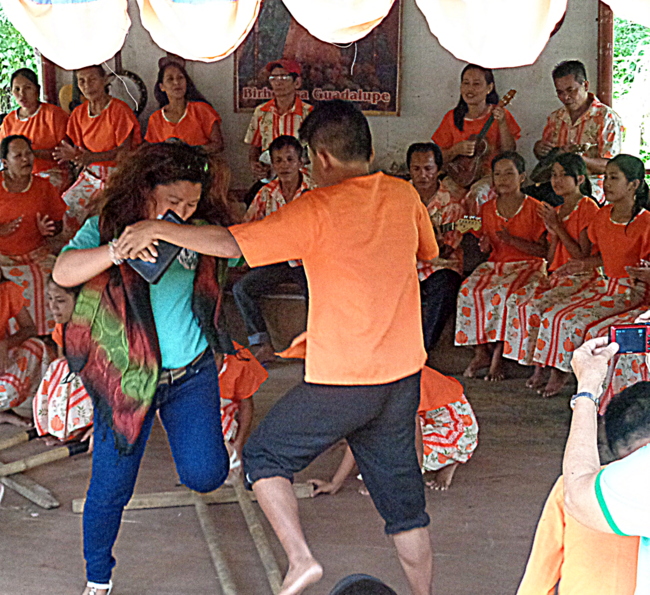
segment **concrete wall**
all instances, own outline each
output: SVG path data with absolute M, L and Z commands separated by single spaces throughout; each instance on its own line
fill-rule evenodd
M 405 150 L 411 142 L 428 140 L 446 112 L 456 104 L 459 93 L 459 75 L 464 65 L 441 46 L 429 30 L 424 17 L 413 0 L 403 0 L 401 115 L 397 117 L 370 117 L 378 167 L 385 168 L 396 162 L 403 162 Z M 547 114 L 560 105 L 555 95 L 550 74 L 552 67 L 561 60 L 575 58 L 585 62 L 594 90 L 597 82 L 597 0 L 570 0 L 564 26 L 551 40 L 535 64 L 528 67 L 495 71 L 497 88 L 502 95 L 511 87 L 519 91 L 510 108 L 523 130 L 519 148 L 529 162 L 533 164 L 532 145 L 539 139 Z M 199 88 L 213 104 L 223 119 L 223 131 L 227 146 L 226 154 L 233 170 L 233 185 L 237 188 L 248 187 L 252 181 L 248 172 L 247 153 L 242 141 L 251 114 L 235 114 L 233 107 L 234 60 L 232 56 L 214 64 L 188 63 L 188 71 Z M 141 25 L 135 0 L 129 0 L 130 15 L 133 21 L 122 55 L 123 67 L 140 75 L 150 89 L 150 99 L 141 120 L 144 125 L 148 116 L 157 107 L 152 92 L 157 72 L 157 60 L 166 53 L 156 46 Z

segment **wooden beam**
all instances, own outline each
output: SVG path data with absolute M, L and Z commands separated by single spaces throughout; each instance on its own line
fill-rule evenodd
M 600 0 L 598 6 L 598 73 L 597 96 L 604 103 L 611 107 L 613 99 L 613 57 L 614 35 L 614 16 L 613 12 L 609 6 Z
M 0 465 L 0 477 L 4 477 L 59 460 L 89 451 L 89 441 L 84 442 L 76 442 L 69 445 L 55 448 L 48 451 L 9 463 Z
M 20 474 L 16 474 L 9 477 L 0 477 L 0 483 L 11 489 L 38 506 L 45 509 L 59 508 L 60 504 L 49 490 L 27 477 Z
M 25 442 L 29 441 L 38 437 L 35 427 L 27 430 L 21 431 L 13 435 L 6 439 L 0 440 L 0 450 L 4 450 Z
M 124 510 L 138 510 L 158 508 L 193 506 L 195 502 L 193 492 L 184 489 L 173 491 L 134 495 L 126 506 Z M 203 494 L 202 499 L 206 504 L 222 504 L 239 502 L 235 490 L 232 486 L 225 485 L 215 491 Z M 297 499 L 303 499 L 312 497 L 314 487 L 310 484 L 296 482 L 293 486 Z M 73 513 L 83 513 L 85 498 L 73 499 L 72 508 Z M 250 499 L 255 500 L 254 493 Z

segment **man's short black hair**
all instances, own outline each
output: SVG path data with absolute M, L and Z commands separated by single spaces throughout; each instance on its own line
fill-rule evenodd
M 269 147 L 269 151 L 271 155 L 276 151 L 278 151 L 286 147 L 292 147 L 296 152 L 299 158 L 303 158 L 303 147 L 299 140 L 293 136 L 287 135 L 281 135 L 273 140 Z
M 568 60 L 560 63 L 553 69 L 552 74 L 553 81 L 566 76 L 573 75 L 576 82 L 580 84 L 584 83 L 587 79 L 586 69 L 583 63 L 577 60 Z
M 407 167 L 410 168 L 412 157 L 414 153 L 433 153 L 435 162 L 438 169 L 441 169 L 443 165 L 443 157 L 442 152 L 439 146 L 432 142 L 423 142 L 421 143 L 415 143 L 411 144 L 407 151 L 406 161 L 407 163 Z
M 337 159 L 343 162 L 363 161 L 370 162 L 372 155 L 372 138 L 367 119 L 353 103 L 339 99 L 318 103 L 312 112 L 304 121 L 299 132 L 300 139 L 311 147 L 312 151 L 326 150 Z
M 641 441 L 650 439 L 650 382 L 641 381 L 625 389 L 611 400 L 604 414 L 605 430 L 609 447 L 616 457 L 620 457 L 628 448 L 632 448 Z

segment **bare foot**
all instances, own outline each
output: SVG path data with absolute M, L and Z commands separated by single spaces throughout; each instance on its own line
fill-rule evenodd
M 491 359 L 488 347 L 485 345 L 476 345 L 474 356 L 470 363 L 462 375 L 467 378 L 475 378 L 478 374 L 479 370 L 489 367 L 491 362 Z
M 435 490 L 446 491 L 450 486 L 455 472 L 459 465 L 459 463 L 455 462 L 444 467 L 438 471 L 434 472 L 432 480 L 426 482 L 427 487 Z
M 265 343 L 250 349 L 254 356 L 259 362 L 261 364 L 273 363 L 276 359 L 275 353 L 272 345 L 268 343 Z
M 16 413 L 12 410 L 8 410 L 4 411 L 0 411 L 0 423 L 5 423 L 19 427 L 29 428 L 32 427 L 32 421 L 28 418 L 22 416 Z
M 543 378 L 544 368 L 539 365 L 535 365 L 535 369 L 533 374 L 526 382 L 526 387 L 533 389 L 541 388 L 544 382 Z
M 549 398 L 558 395 L 564 387 L 569 377 L 569 373 L 562 372 L 556 368 L 552 368 L 549 380 L 544 389 L 537 392 L 542 395 L 543 398 Z
M 279 595 L 297 595 L 303 592 L 305 588 L 321 579 L 323 572 L 322 566 L 313 558 L 309 558 L 302 563 L 294 566 L 290 565 L 287 573 L 284 579 Z
M 496 343 L 494 351 L 492 355 L 491 361 L 488 373 L 484 378 L 484 380 L 494 382 L 503 380 L 506 377 L 502 367 L 503 363 L 502 353 L 503 355 L 503 342 L 498 343 Z

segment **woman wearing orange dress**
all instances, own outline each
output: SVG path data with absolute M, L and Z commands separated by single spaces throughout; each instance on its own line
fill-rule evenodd
M 119 156 L 141 143 L 141 133 L 139 123 L 132 109 L 124 102 L 109 95 L 107 91 L 108 82 L 106 74 L 100 65 L 83 68 L 77 71 L 78 88 L 87 100 L 72 111 L 68 124 L 67 133 L 73 144 L 63 141 L 54 151 L 55 158 L 63 162 L 70 162 L 82 169 L 75 183 L 64 193 L 63 198 L 68 208 L 64 222 L 64 229 L 68 237 L 75 233 L 94 211 L 96 199 L 103 188 L 110 173 L 114 170 Z
M 15 71 L 11 77 L 11 94 L 20 107 L 6 115 L 0 128 L 0 136 L 4 138 L 11 135 L 24 135 L 30 140 L 35 157 L 33 173 L 47 179 L 56 187 L 62 191 L 66 189 L 69 183 L 69 170 L 67 166 L 58 164 L 53 155 L 53 151 L 66 137 L 68 115 L 58 106 L 40 101 L 40 86 L 36 75 L 31 69 L 22 68 Z
M 497 105 L 499 101 L 492 70 L 473 64 L 468 64 L 461 73 L 460 98 L 456 107 L 445 115 L 441 123 L 433 135 L 432 140 L 442 149 L 444 163 L 448 164 L 459 156 L 473 157 L 476 143 L 470 136 L 478 134 L 491 115 L 496 119 L 485 136 L 489 148 L 481 161 L 478 173 L 479 179 L 468 189 L 467 206 L 471 215 L 477 215 L 482 205 L 495 195 L 490 193 L 491 185 L 491 174 L 490 169 L 492 161 L 499 153 L 516 150 L 516 141 L 521 137 L 521 129 L 510 112 L 504 108 Z

